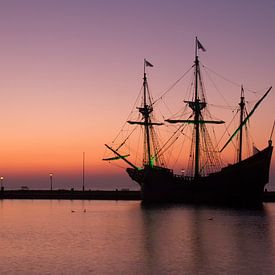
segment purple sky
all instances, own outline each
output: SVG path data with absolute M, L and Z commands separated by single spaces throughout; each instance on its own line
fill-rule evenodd
M 0 144 L 0 171 L 3 175 L 7 186 L 17 188 L 23 185 L 40 188 L 48 187 L 48 173 L 54 172 L 57 188 L 81 187 L 81 177 L 82 152 L 86 151 L 87 186 L 99 188 L 122 186 L 135 187 L 123 170 L 119 170 L 101 161 L 104 151 L 104 143 L 111 141 L 126 118 L 140 88 L 142 79 L 142 62 L 145 57 L 154 64 L 154 69 L 150 71 L 149 78 L 153 93 L 158 95 L 168 87 L 188 68 L 192 65 L 194 53 L 194 39 L 197 35 L 207 50 L 201 57 L 204 64 L 239 84 L 261 92 L 274 83 L 275 63 L 275 2 L 270 0 L 262 1 L 251 0 L 235 1 L 210 0 L 206 1 L 159 1 L 65 0 L 23 0 L 12 0 L 0 2 L 0 123 L 1 127 Z M 269 136 L 274 117 L 275 96 L 273 91 L 255 118 L 255 124 L 260 130 L 255 131 L 257 144 L 260 148 L 264 147 Z M 224 93 L 231 105 L 235 104 L 239 97 L 239 89 L 233 92 L 225 88 Z M 121 176 L 122 185 L 117 184 Z M 117 178 L 111 182 L 112 175 Z

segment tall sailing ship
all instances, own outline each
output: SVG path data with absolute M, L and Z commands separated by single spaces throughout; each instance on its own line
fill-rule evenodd
M 267 147 L 262 150 L 255 149 L 253 155 L 243 158 L 243 139 L 244 131 L 251 116 L 273 87 L 269 88 L 255 105 L 249 113 L 246 110 L 243 86 L 241 90 L 241 99 L 239 105 L 239 125 L 230 138 L 220 150 L 212 143 L 208 127 L 224 123 L 224 121 L 213 119 L 208 111 L 204 88 L 202 81 L 201 69 L 198 52 L 206 50 L 196 37 L 195 44 L 195 60 L 192 67 L 194 71 L 193 92 L 190 100 L 184 101 L 192 113 L 186 118 L 179 117 L 158 121 L 154 120 L 154 108 L 155 104 L 149 91 L 146 68 L 154 66 L 144 59 L 144 73 L 142 89 L 141 103 L 137 108 L 139 115 L 139 120 L 128 120 L 126 124 L 143 129 L 143 158 L 142 165 L 138 166 L 129 160 L 130 154 L 125 154 L 123 148 L 133 134 L 132 130 L 115 148 L 115 141 L 111 146 L 104 144 L 115 155 L 103 159 L 108 161 L 123 160 L 129 167 L 125 169 L 131 178 L 141 186 L 141 194 L 143 202 L 177 202 L 233 204 L 237 203 L 246 204 L 261 202 L 264 189 L 269 180 L 269 172 L 273 148 L 271 138 L 271 134 Z M 178 174 L 166 166 L 164 158 L 172 144 L 178 141 L 180 135 L 185 135 L 186 125 L 192 126 L 190 153 L 185 153 L 189 158 L 187 171 Z M 237 161 L 233 164 L 223 166 L 220 154 L 231 141 L 238 135 Z M 167 127 L 168 123 L 177 128 L 163 144 L 158 141 L 157 128 Z

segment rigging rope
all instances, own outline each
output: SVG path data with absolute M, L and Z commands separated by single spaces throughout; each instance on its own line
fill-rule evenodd
M 243 85 L 229 79 L 218 73 L 212 69 L 211 69 L 208 67 L 202 64 L 203 68 L 204 68 L 215 74 L 224 80 L 240 88 L 242 85 L 243 87 Z M 260 91 L 256 91 L 252 89 L 245 87 L 244 86 L 245 90 L 246 90 L 254 94 L 255 95 L 262 94 L 262 92 Z M 262 88 L 264 89 L 260 89 L 262 90 L 266 90 L 266 88 Z
M 220 95 L 226 104 L 227 108 L 228 107 L 230 106 L 226 99 L 220 91 L 217 86 L 213 80 L 210 76 L 208 72 L 206 71 L 208 70 L 204 70 L 206 75 L 207 75 L 212 84 L 216 90 Z M 205 69 L 206 67 L 203 65 L 201 66 Z
M 152 106 L 160 100 L 164 98 L 163 97 L 175 87 L 186 75 L 187 74 L 189 73 L 192 68 L 193 70 L 194 65 L 188 69 L 180 78 L 165 91 L 164 91 L 160 97 L 153 102 L 152 101 Z

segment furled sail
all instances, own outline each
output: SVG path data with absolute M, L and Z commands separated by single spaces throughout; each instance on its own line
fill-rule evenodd
M 239 131 L 246 123 L 249 119 L 260 104 L 263 100 L 268 94 L 272 88 L 272 86 L 271 86 L 258 102 L 257 102 L 251 111 L 243 121 L 240 125 L 231 136 L 227 142 L 225 144 L 220 151 L 221 153 L 231 141 L 234 137 Z
M 166 122 L 173 123 L 181 123 L 198 124 L 222 124 L 226 122 L 220 120 L 219 121 L 205 120 L 175 120 L 169 119 L 165 121 L 168 121 Z

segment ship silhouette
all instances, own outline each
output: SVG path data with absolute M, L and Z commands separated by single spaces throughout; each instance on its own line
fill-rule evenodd
M 269 93 L 272 87 L 266 91 L 249 112 L 246 111 L 246 102 L 244 96 L 244 90 L 242 86 L 239 107 L 239 122 L 237 128 L 222 148 L 218 150 L 212 140 L 208 127 L 224 123 L 224 121 L 213 118 L 208 110 L 199 57 L 199 52 L 206 50 L 196 37 L 195 42 L 195 60 L 192 66 L 193 74 L 190 97 L 184 101 L 186 107 L 178 115 L 161 121 L 155 119 L 154 114 L 155 103 L 149 91 L 146 69 L 154 66 L 145 59 L 143 83 L 141 91 L 141 101 L 136 109 L 139 115 L 139 119 L 133 120 L 127 120 L 127 124 L 134 128 L 127 134 L 122 130 L 124 137 L 118 144 L 115 139 L 112 145 L 105 145 L 113 155 L 103 159 L 110 162 L 121 160 L 128 164 L 126 170 L 131 179 L 140 184 L 142 202 L 179 202 L 201 204 L 207 203 L 214 204 L 252 204 L 261 203 L 264 189 L 269 180 L 269 172 L 273 148 L 271 140 L 274 126 L 266 147 L 261 150 L 254 148 L 253 154 L 243 157 L 243 146 L 244 132 L 252 115 Z M 191 132 L 189 136 L 190 144 L 189 152 L 182 152 L 188 157 L 187 168 L 178 175 L 165 164 L 165 154 L 170 154 L 168 149 L 174 146 L 174 143 L 178 142 L 182 136 L 186 136 L 185 131 L 191 126 Z M 143 159 L 139 165 L 130 160 L 132 153 L 126 153 L 125 147 L 129 149 L 129 140 L 134 134 L 135 128 L 143 128 L 143 146 L 137 150 L 143 151 Z M 236 160 L 235 164 L 223 165 L 220 153 L 233 141 L 237 136 Z M 169 126 L 175 127 L 173 133 L 166 141 L 161 143 L 157 134 L 159 128 Z M 186 117 L 187 113 L 186 108 L 191 113 Z

